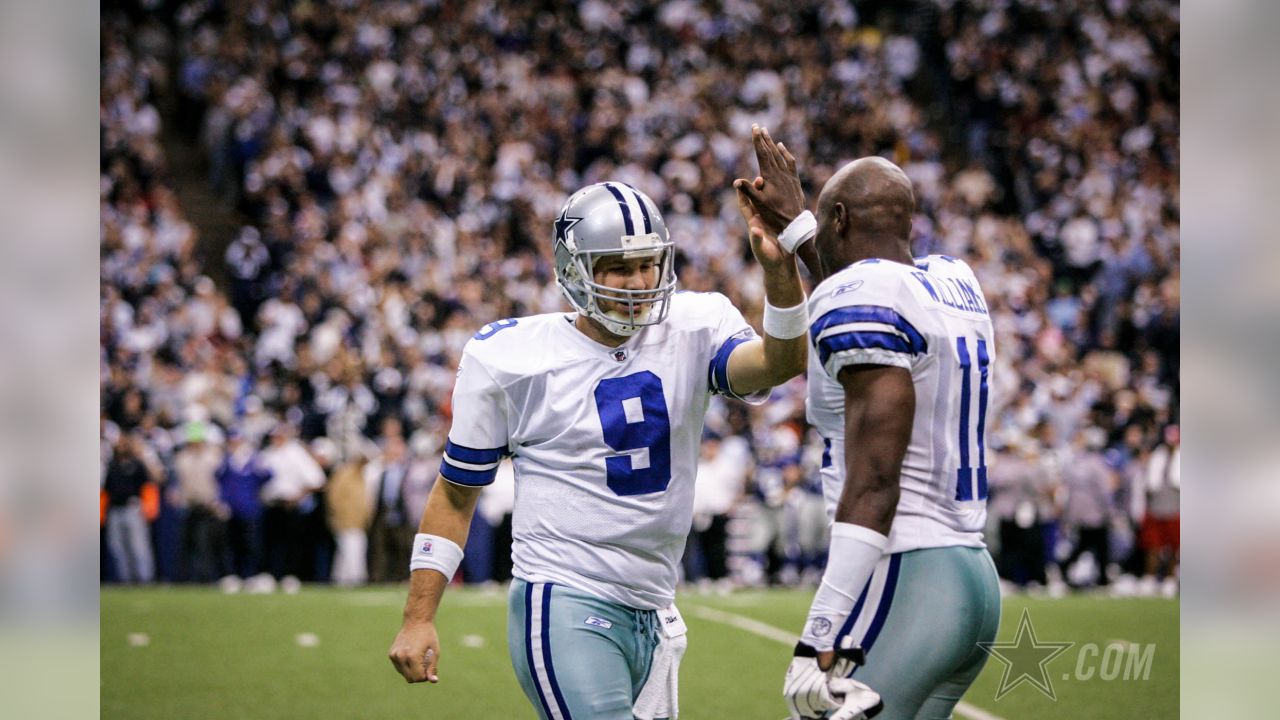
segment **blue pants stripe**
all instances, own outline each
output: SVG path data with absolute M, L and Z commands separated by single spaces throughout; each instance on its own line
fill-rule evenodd
M 903 554 L 891 554 L 885 574 L 886 578 L 883 589 L 874 609 L 874 615 L 863 636 L 854 640 L 862 649 L 869 652 L 882 630 L 892 606 Z M 867 599 L 875 577 L 873 573 L 836 637 L 837 645 L 852 632 L 858 620 L 866 609 Z
M 543 586 L 541 626 L 542 638 L 542 653 L 546 671 L 556 703 L 560 710 L 565 720 L 571 720 L 567 705 L 557 681 L 552 660 L 552 652 L 550 646 L 550 609 L 553 584 L 548 583 Z
M 525 641 L 528 665 L 531 673 L 535 676 L 534 686 L 546 717 L 550 718 L 554 716 L 536 676 L 536 666 L 534 662 L 533 645 L 532 618 L 534 584 L 528 583 L 525 589 Z M 545 642 L 546 633 L 545 624 L 545 607 L 544 609 L 543 637 Z
M 901 554 L 893 554 L 890 559 L 887 578 L 879 607 L 862 643 L 863 650 L 869 652 L 883 628 L 886 619 L 891 608 L 898 579 L 902 556 Z
M 853 627 L 861 612 L 866 600 L 871 584 L 871 579 L 869 579 L 862 591 L 857 601 L 840 630 L 836 637 L 836 641 L 837 645 L 847 635 L 852 632 Z

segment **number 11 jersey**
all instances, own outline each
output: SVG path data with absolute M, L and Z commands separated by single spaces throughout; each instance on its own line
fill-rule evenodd
M 986 432 L 995 355 L 994 333 L 985 298 L 971 269 L 962 260 L 936 254 L 916 260 L 914 266 L 874 258 L 855 263 L 823 281 L 810 296 L 810 344 L 807 416 L 825 440 L 821 474 L 829 519 L 833 517 L 846 478 L 844 392 L 837 378 L 844 367 L 860 364 L 890 365 L 910 370 L 915 391 L 915 408 L 911 438 L 900 473 L 900 496 L 886 551 L 895 553 L 924 548 L 956 546 L 984 547 L 982 533 L 986 517 Z
M 704 418 L 711 394 L 735 395 L 728 386 L 727 363 L 732 350 L 755 335 L 740 313 L 722 294 L 685 292 L 673 296 L 669 317 L 613 348 L 594 342 L 574 326 L 575 315 L 558 313 L 495 322 L 482 328 L 465 348 L 452 401 L 453 419 L 440 470 L 446 481 L 475 487 L 491 483 L 501 456 L 512 455 L 516 478 L 513 520 L 513 575 L 529 582 L 556 582 L 635 609 L 658 609 L 673 602 L 678 567 L 692 519 L 693 486 Z M 765 392 L 744 400 L 761 402 Z

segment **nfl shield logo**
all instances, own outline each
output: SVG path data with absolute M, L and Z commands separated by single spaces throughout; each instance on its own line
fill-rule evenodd
M 431 540 L 425 540 L 421 548 L 421 551 L 426 554 L 431 554 L 432 552 L 433 544 Z
M 620 362 L 625 361 L 627 357 L 627 351 L 624 349 L 617 349 L 611 354 L 614 360 Z

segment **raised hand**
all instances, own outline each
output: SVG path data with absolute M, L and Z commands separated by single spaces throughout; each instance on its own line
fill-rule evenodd
M 735 185 L 739 209 L 748 227 L 749 235 L 752 251 L 757 260 L 765 270 L 780 268 L 794 268 L 793 255 L 785 251 L 778 242 L 776 233 L 769 229 L 744 192 Z
M 805 209 L 804 195 L 796 169 L 795 159 L 783 143 L 774 141 L 766 128 L 753 124 L 752 139 L 757 158 L 760 174 L 754 181 L 736 179 L 733 186 L 741 193 L 745 193 L 765 226 L 776 236 L 798 215 Z

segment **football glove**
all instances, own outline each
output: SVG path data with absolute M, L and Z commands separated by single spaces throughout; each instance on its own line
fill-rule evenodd
M 835 710 L 842 704 L 833 696 L 828 688 L 829 676 L 818 667 L 816 650 L 803 643 L 798 643 L 784 680 L 784 695 L 792 720 L 802 720 L 810 718 L 822 718 L 828 710 Z
M 851 636 L 847 635 L 840 639 L 839 646 L 835 650 L 836 658 L 828 673 L 831 678 L 848 678 L 856 668 L 866 664 L 866 656 L 864 650 L 859 646 L 854 645 Z
M 829 681 L 828 689 L 832 696 L 838 698 L 842 701 L 838 710 L 830 716 L 830 720 L 869 720 L 883 711 L 884 705 L 880 695 L 865 684 L 850 678 L 834 678 Z
M 845 677 L 857 667 L 865 663 L 865 652 L 859 647 L 853 646 L 847 636 L 842 642 L 842 647 L 836 649 L 836 661 L 829 671 L 819 669 L 816 649 L 798 642 L 784 682 L 784 695 L 793 720 L 825 717 L 827 712 L 835 710 L 830 720 L 868 720 L 876 716 L 884 707 L 880 695 L 864 683 Z

